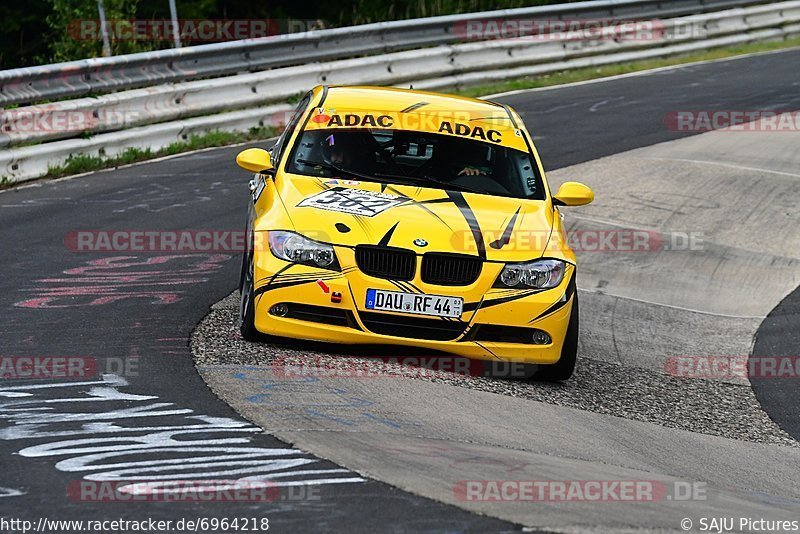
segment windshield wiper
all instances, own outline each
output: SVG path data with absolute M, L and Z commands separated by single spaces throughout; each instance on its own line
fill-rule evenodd
M 406 176 L 376 173 L 377 176 L 392 179 L 406 180 L 414 184 L 423 186 L 428 182 L 436 183 L 443 186 L 447 189 L 452 189 L 479 194 L 488 194 L 487 192 L 481 191 L 458 184 L 456 184 L 439 179 L 428 175 L 418 176 Z
M 294 161 L 307 165 L 318 166 L 327 169 L 327 170 L 360 178 L 369 181 L 375 181 L 375 177 L 342 168 L 332 163 L 323 161 L 315 161 L 299 158 Z

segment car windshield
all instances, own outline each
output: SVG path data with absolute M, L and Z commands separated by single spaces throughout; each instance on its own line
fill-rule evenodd
M 302 175 L 331 178 L 343 177 L 376 182 L 426 187 L 447 190 L 465 191 L 491 195 L 540 200 L 545 198 L 537 167 L 527 153 L 497 144 L 441 134 L 403 130 L 351 129 L 336 128 L 305 130 L 300 136 L 291 154 L 287 168 L 288 172 Z

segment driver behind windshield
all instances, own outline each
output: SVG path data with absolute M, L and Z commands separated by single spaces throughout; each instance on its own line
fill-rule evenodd
M 464 149 L 465 144 L 456 139 L 443 138 L 438 139 L 432 149 L 432 156 L 424 163 L 415 170 L 414 174 L 418 176 L 431 176 L 438 179 L 450 181 L 460 176 L 474 176 L 491 174 L 491 169 L 486 166 L 480 166 L 477 162 L 471 163 L 470 159 L 475 160 L 475 152 L 467 153 Z M 322 148 L 322 154 L 325 160 L 337 167 L 362 173 L 368 173 L 373 171 L 375 156 L 375 151 L 379 146 L 371 147 L 364 141 L 370 137 L 357 132 L 337 132 L 329 135 L 321 140 Z
M 361 180 L 385 183 L 409 184 L 440 189 L 452 188 L 476 193 L 523 198 L 542 198 L 542 190 L 537 187 L 536 167 L 527 153 L 500 145 L 426 132 L 378 129 L 313 129 L 303 132 L 290 157 L 289 171 L 303 175 L 331 177 L 347 176 Z
M 476 161 L 475 152 L 467 153 L 463 148 L 468 145 L 458 140 L 442 137 L 435 144 L 431 158 L 419 167 L 415 174 L 432 176 L 441 180 L 449 181 L 461 176 L 474 176 L 491 174 L 491 168 Z
M 329 135 L 320 141 L 322 145 L 322 155 L 325 161 L 339 168 L 364 173 L 368 173 L 374 170 L 370 163 L 374 162 L 374 152 L 365 143 L 363 134 L 351 132 L 337 132 Z

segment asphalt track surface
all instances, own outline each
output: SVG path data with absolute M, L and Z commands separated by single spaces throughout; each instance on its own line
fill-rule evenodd
M 104 385 L 72 385 L 64 381 L 2 380 L 0 451 L 4 473 L 0 501 L 4 517 L 67 519 L 268 516 L 271 523 L 286 529 L 488 531 L 518 530 L 514 524 L 476 515 L 372 481 L 347 483 L 361 476 L 297 451 L 290 454 L 304 464 L 293 480 L 324 479 L 318 500 L 282 498 L 276 503 L 87 503 L 66 496 L 67 488 L 83 477 L 123 481 L 138 469 L 164 469 L 164 461 L 189 458 L 205 451 L 217 456 L 253 454 L 255 458 L 282 457 L 288 445 L 256 431 L 210 392 L 195 371 L 187 345 L 188 336 L 210 306 L 232 291 L 238 283 L 239 259 L 233 254 L 166 257 L 171 255 L 72 252 L 64 242 L 74 230 L 170 230 L 193 229 L 240 230 L 247 201 L 247 175 L 234 167 L 233 158 L 240 148 L 224 148 L 72 179 L 41 183 L 0 193 L 0 245 L 3 251 L 1 355 L 6 356 L 47 356 L 80 355 L 96 359 L 96 371 L 122 375 L 123 379 L 106 377 Z M 689 135 L 665 128 L 664 114 L 677 110 L 787 110 L 800 108 L 799 50 L 791 51 L 693 66 L 544 91 L 529 92 L 498 98 L 518 109 L 531 130 L 547 169 L 559 168 Z M 759 332 L 754 354 L 798 355 L 796 291 L 771 314 Z M 793 384 L 773 380 L 753 384 L 765 409 L 793 436 L 800 434 Z M 198 471 L 183 470 L 188 480 L 222 467 L 197 465 Z M 171 438 L 193 441 L 191 451 L 164 441 Z M 130 435 L 131 441 L 107 439 Z

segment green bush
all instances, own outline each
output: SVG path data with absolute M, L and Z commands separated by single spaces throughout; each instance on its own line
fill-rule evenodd
M 49 43 L 50 53 L 45 60 L 56 62 L 102 56 L 102 42 L 99 19 L 98 5 L 95 0 L 52 0 L 52 11 L 45 19 L 49 29 Z M 103 0 L 106 20 L 114 22 L 108 26 L 122 29 L 130 26 L 125 22 L 136 18 L 138 0 Z M 109 31 L 111 55 L 133 53 L 157 48 L 158 43 L 117 38 L 117 31 Z
M 176 0 L 179 19 L 286 19 L 319 20 L 325 27 L 354 25 L 373 22 L 559 3 L 566 0 L 342 0 L 335 2 L 321 2 L 317 0 L 271 0 L 267 2 L 254 2 L 250 0 Z M 4 22 L 6 32 L 0 34 L 0 68 L 11 68 L 102 56 L 102 41 L 99 30 L 99 18 L 96 0 L 50 0 L 46 2 L 16 3 L 10 1 L 0 2 L 0 17 Z M 107 20 L 117 21 L 138 20 L 165 20 L 170 18 L 168 0 L 103 0 Z M 115 55 L 172 47 L 170 39 L 156 41 L 117 39 L 111 34 L 111 53 Z M 88 32 L 97 36 L 92 39 L 82 38 L 80 21 L 96 22 L 97 31 Z

